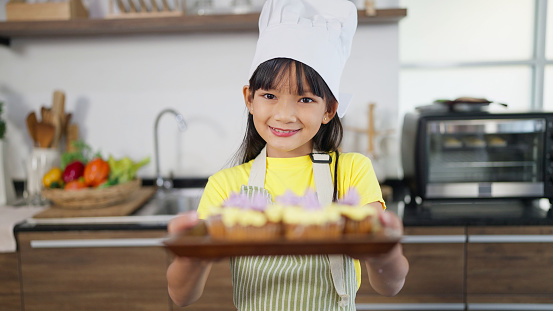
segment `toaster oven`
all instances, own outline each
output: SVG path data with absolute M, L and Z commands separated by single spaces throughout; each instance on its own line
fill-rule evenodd
M 530 113 L 500 113 L 474 112 L 424 113 L 414 112 L 405 114 L 402 132 L 402 162 L 405 180 L 413 197 L 423 199 L 467 199 L 506 198 L 529 199 L 544 198 L 553 199 L 553 113 L 540 112 Z

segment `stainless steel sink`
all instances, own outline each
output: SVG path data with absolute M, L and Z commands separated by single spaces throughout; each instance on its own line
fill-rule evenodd
M 134 216 L 168 215 L 174 215 L 192 210 L 196 210 L 199 204 L 204 188 L 184 188 L 162 189 L 160 188 L 153 198 L 135 213 Z

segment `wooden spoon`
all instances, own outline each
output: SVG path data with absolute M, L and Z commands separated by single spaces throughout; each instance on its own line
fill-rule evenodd
M 55 133 L 54 138 L 52 143 L 52 147 L 57 147 L 60 139 L 63 132 L 63 123 L 65 116 L 65 96 L 64 92 L 56 90 L 53 95 L 53 103 L 51 111 L 51 122 L 53 126 L 54 124 L 55 129 Z
M 51 123 L 51 119 L 50 114 L 51 116 L 50 110 L 51 109 L 44 106 L 42 106 L 41 109 L 41 120 L 42 122 Z
M 55 127 L 51 124 L 44 122 L 41 122 L 37 123 L 36 128 L 37 139 L 39 147 L 43 148 L 47 148 L 51 145 L 53 140 L 56 133 L 56 131 Z
M 62 124 L 62 127 L 63 135 L 66 135 L 67 137 L 68 128 L 72 117 L 72 113 L 69 113 L 65 114 Z
M 30 113 L 29 114 L 26 119 L 26 125 L 34 145 L 38 144 L 37 143 L 37 126 L 38 122 L 37 117 L 35 112 L 34 111 Z
M 73 146 L 73 142 L 77 141 L 79 138 L 79 130 L 78 125 L 74 123 L 70 123 L 67 127 L 66 144 L 66 150 L 69 152 L 77 151 L 76 150 L 75 146 Z

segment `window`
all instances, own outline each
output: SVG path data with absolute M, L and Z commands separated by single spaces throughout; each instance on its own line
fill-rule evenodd
M 493 101 L 508 104 L 510 110 L 544 109 L 553 111 L 553 5 L 545 0 L 400 0 L 400 6 L 408 9 L 408 16 L 400 22 L 400 60 L 401 64 L 399 104 L 400 116 L 418 106 L 428 105 L 438 99 L 454 99 L 461 96 L 480 97 Z M 506 109 L 499 105 L 492 106 L 494 110 L 499 111 Z

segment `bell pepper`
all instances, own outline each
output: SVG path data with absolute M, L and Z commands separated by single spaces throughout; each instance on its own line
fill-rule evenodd
M 62 172 L 60 168 L 58 167 L 54 167 L 46 173 L 43 177 L 43 185 L 47 188 L 52 188 L 56 186 L 57 184 L 57 187 L 61 186 L 62 182 L 63 182 L 62 177 Z
M 84 181 L 87 186 L 96 187 L 105 182 L 106 182 L 109 176 L 110 170 L 109 164 L 101 158 L 95 158 L 86 164 L 84 171 L 83 178 L 84 176 Z
M 63 180 L 66 184 L 67 183 L 71 181 L 76 180 L 82 177 L 84 172 L 84 164 L 80 161 L 77 160 L 72 162 L 66 166 L 64 171 L 63 174 Z

